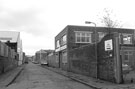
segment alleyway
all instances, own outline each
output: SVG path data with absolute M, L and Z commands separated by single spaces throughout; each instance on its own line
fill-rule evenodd
M 6 88 L 4 89 L 93 89 L 85 85 L 78 82 L 72 80 L 68 78 L 53 72 L 44 68 L 43 68 L 37 64 L 30 63 L 26 65 L 24 69 L 14 82 Z

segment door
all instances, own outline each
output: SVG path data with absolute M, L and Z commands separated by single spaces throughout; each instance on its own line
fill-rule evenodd
M 62 68 L 62 52 L 59 52 L 59 68 Z

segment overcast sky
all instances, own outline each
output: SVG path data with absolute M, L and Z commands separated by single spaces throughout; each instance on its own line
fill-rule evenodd
M 23 44 L 23 50 L 27 55 L 31 55 L 35 54 L 35 52 L 41 49 L 54 49 L 54 38 L 62 29 L 68 25 L 85 25 L 84 21 L 91 21 L 95 22 L 98 26 L 102 26 L 100 19 L 103 15 L 103 9 L 106 8 L 110 9 L 113 13 L 114 19 L 120 20 L 123 27 L 124 28 L 130 28 L 135 29 L 135 14 L 134 10 L 135 6 L 134 4 L 134 0 L 0 0 L 0 29 L 1 31 L 6 30 L 10 30 L 17 31 L 21 32 L 21 37 Z

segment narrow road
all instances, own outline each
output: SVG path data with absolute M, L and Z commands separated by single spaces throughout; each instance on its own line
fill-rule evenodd
M 13 83 L 6 88 L 4 89 L 93 89 L 85 85 L 80 83 L 73 80 L 71 80 L 71 79 L 56 73 L 52 71 L 46 69 L 37 65 L 37 64 L 30 63 L 26 65 L 24 69 L 14 82 L 15 83 Z

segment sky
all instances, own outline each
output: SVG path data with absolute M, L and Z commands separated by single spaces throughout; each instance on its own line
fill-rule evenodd
M 134 10 L 135 6 L 134 4 L 134 0 L 0 0 L 0 31 L 19 31 L 21 34 L 22 43 L 23 47 L 23 51 L 28 55 L 34 55 L 36 51 L 40 50 L 41 49 L 50 49 L 54 50 L 54 39 L 57 34 L 68 25 L 80 25 L 89 26 L 85 24 L 85 21 L 90 21 L 95 22 L 97 26 L 104 26 L 101 22 L 101 18 L 103 17 L 104 13 L 104 8 L 106 8 L 112 11 L 112 17 L 114 20 L 118 20 L 122 26 L 122 28 L 128 28 L 135 29 L 135 14 Z

